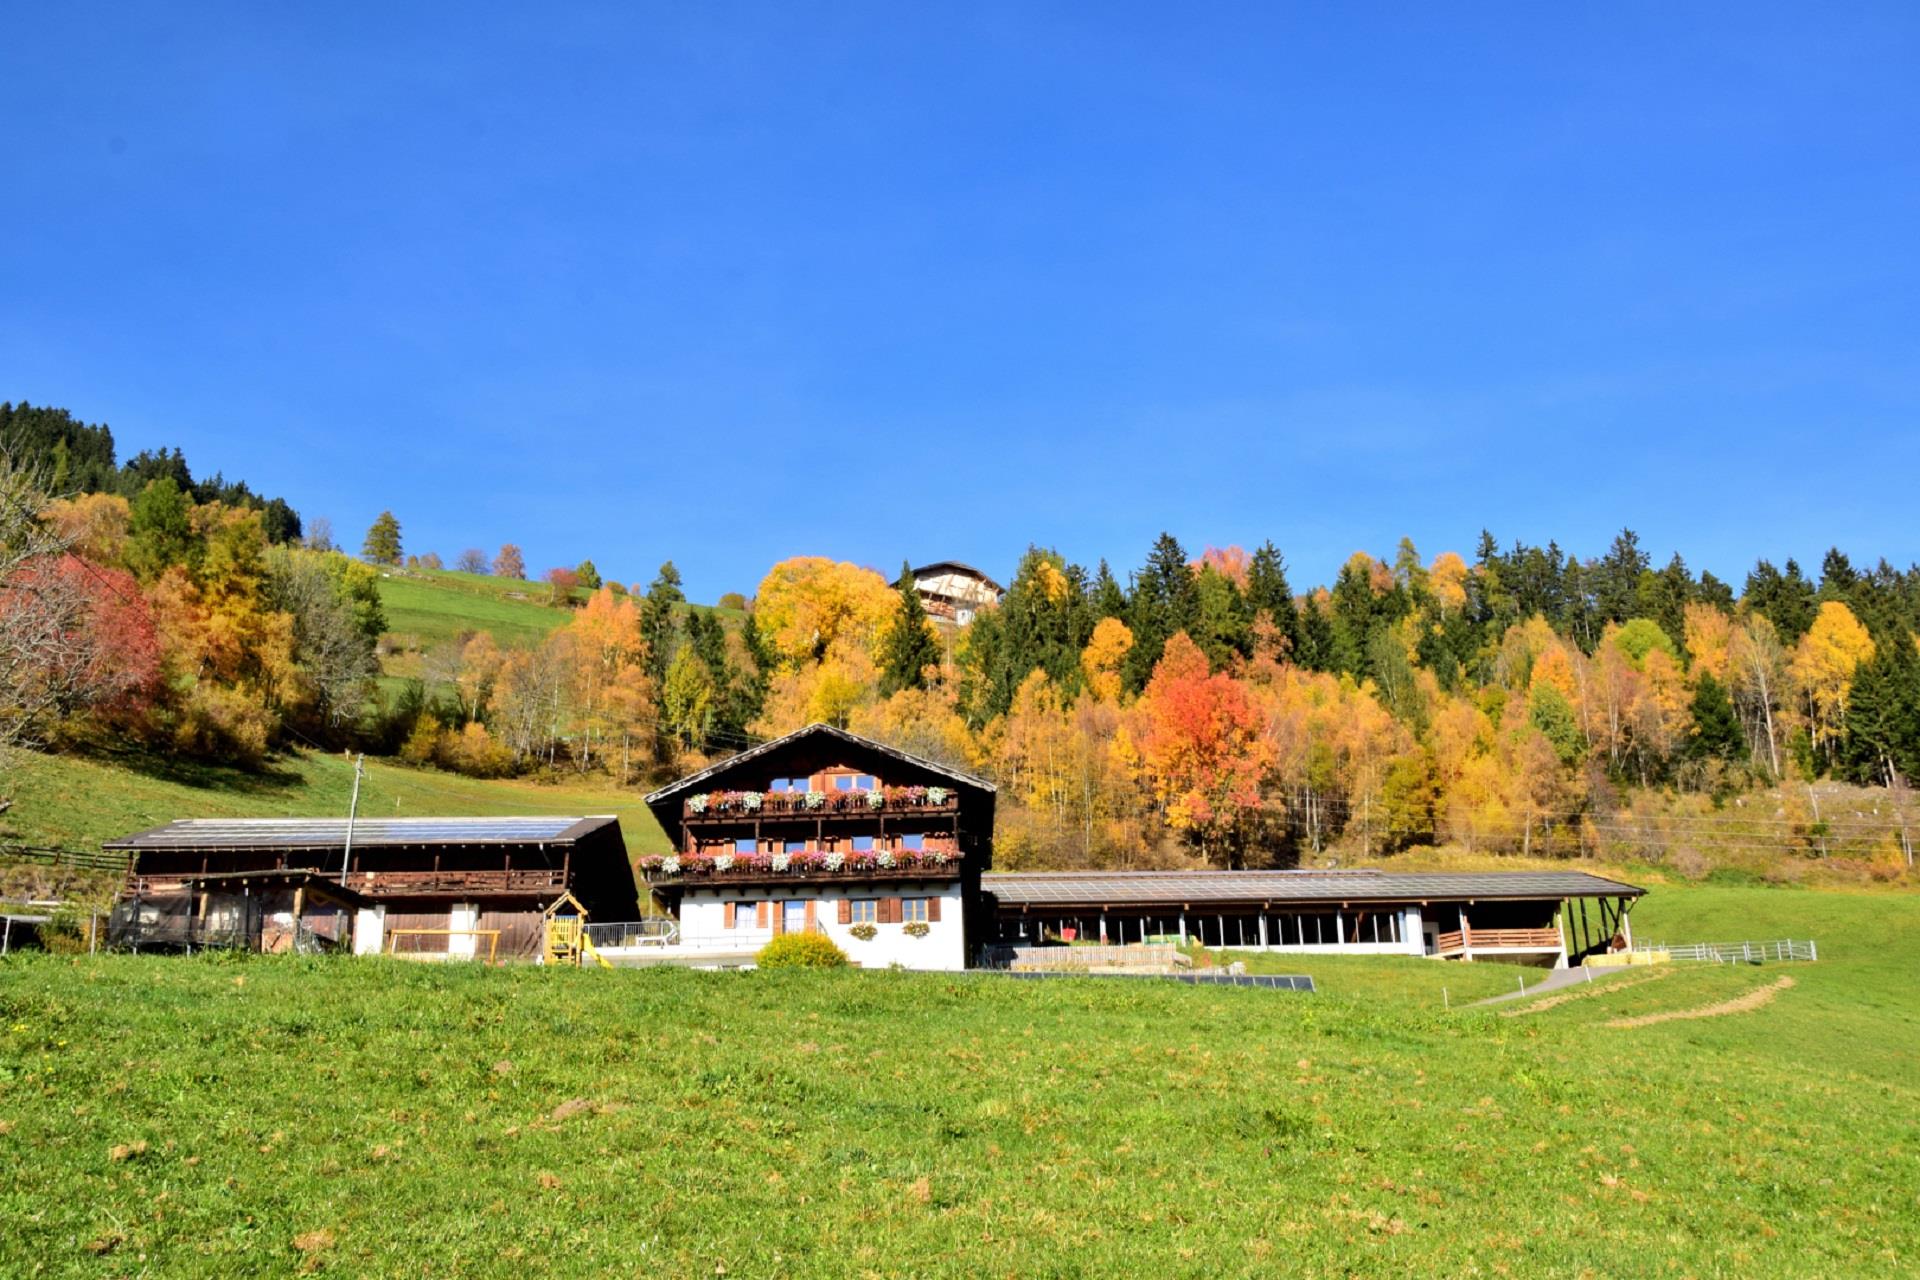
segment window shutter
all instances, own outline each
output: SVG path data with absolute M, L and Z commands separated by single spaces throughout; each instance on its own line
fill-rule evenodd
M 837 919 L 839 924 L 848 926 L 852 921 L 852 900 L 843 897 L 837 903 Z
M 817 932 L 817 899 L 807 899 L 804 911 L 804 927 L 807 932 Z
M 729 930 L 736 928 L 736 903 L 729 901 L 724 904 L 723 913 L 723 927 Z
M 785 930 L 785 917 L 784 904 L 777 901 L 769 902 L 772 930 L 775 936 L 781 936 Z
M 896 897 L 883 899 L 881 903 L 881 915 L 883 923 L 900 923 L 902 919 L 902 900 Z
M 765 929 L 769 926 L 769 901 L 763 900 L 756 904 L 756 928 Z
M 932 922 L 940 922 L 941 899 L 937 896 L 927 898 L 927 921 Z

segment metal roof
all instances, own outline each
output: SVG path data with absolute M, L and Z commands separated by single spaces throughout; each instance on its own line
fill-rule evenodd
M 1257 871 L 1188 871 L 987 873 L 981 885 L 1005 906 L 1091 905 L 1180 907 L 1192 903 L 1308 903 L 1362 901 L 1412 901 L 1640 896 L 1645 890 L 1584 872 L 1399 873 L 1370 870 L 1328 871 L 1261 870 Z
M 831 725 L 814 723 L 781 737 L 751 747 L 649 794 L 643 798 L 649 806 L 695 787 L 711 778 L 793 742 L 817 734 L 825 734 L 855 745 L 875 750 L 948 778 L 957 783 L 991 793 L 997 790 L 993 784 L 978 777 Z
M 618 823 L 614 815 L 584 816 L 365 818 L 354 821 L 352 836 L 355 847 L 390 847 L 431 845 L 479 845 L 572 843 L 595 831 Z M 184 819 L 104 843 L 104 848 L 140 850 L 178 849 L 343 848 L 348 824 L 345 818 L 285 818 L 239 819 Z

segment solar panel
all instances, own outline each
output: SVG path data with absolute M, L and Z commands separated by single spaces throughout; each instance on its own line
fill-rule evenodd
M 109 843 L 109 847 L 160 848 L 280 847 L 290 848 L 337 847 L 346 842 L 348 823 L 344 818 L 306 819 L 282 818 L 246 819 L 181 819 L 162 827 Z M 509 817 L 454 818 L 443 817 L 358 819 L 352 825 L 353 844 L 368 847 L 423 844 L 534 843 L 554 841 L 587 819 L 577 816 L 536 815 Z M 613 822 L 612 818 L 599 818 L 597 826 Z
M 1204 973 L 1143 974 L 1139 973 L 1091 973 L 1060 971 L 1034 971 L 978 970 L 1002 977 L 1016 979 L 1092 978 L 1179 982 L 1187 985 L 1244 987 L 1272 990 L 1291 990 L 1313 993 L 1317 991 L 1313 978 L 1307 975 L 1271 975 Z

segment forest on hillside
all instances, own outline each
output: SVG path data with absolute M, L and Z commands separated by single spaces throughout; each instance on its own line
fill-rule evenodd
M 1616 847 L 1655 801 L 1671 823 L 1720 823 L 1744 845 L 1910 866 L 1907 785 L 1920 766 L 1920 572 L 1828 553 L 1816 576 L 1760 559 L 1738 589 L 1673 558 L 1657 566 L 1627 530 L 1596 558 L 1482 537 L 1472 556 L 1356 553 L 1323 585 L 1298 590 L 1277 547 L 1190 550 L 1164 534 L 1126 577 L 1030 547 L 1001 604 L 958 630 L 931 622 L 905 572 L 892 584 L 875 570 L 810 556 L 782 561 L 726 612 L 690 608 L 670 562 L 646 588 L 601 582 L 590 564 L 550 573 L 547 600 L 566 620 L 539 641 L 504 642 L 478 628 L 429 648 L 411 679 L 382 681 L 381 573 L 404 572 L 399 520 L 384 512 L 355 559 L 240 485 L 198 485 L 159 454 L 116 465 L 109 436 L 55 411 L 11 409 L 0 476 L 0 743 L 97 752 L 142 748 L 257 766 L 278 748 L 351 746 L 482 777 L 567 772 L 643 786 L 814 720 L 826 721 L 983 774 L 1002 787 L 1000 863 L 1014 866 L 1281 865 L 1444 844 L 1495 854 L 1574 856 Z M 1873 788 L 1873 819 L 1820 813 L 1815 780 Z M 470 572 L 525 573 L 512 556 L 461 556 Z

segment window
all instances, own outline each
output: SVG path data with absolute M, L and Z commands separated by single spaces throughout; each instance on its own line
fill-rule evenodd
M 853 790 L 864 791 L 871 791 L 877 788 L 877 780 L 872 775 L 859 775 L 854 780 Z
M 925 846 L 925 835 L 920 833 L 905 834 L 900 837 L 900 848 L 907 850 L 923 850 Z
M 735 929 L 754 929 L 757 925 L 758 903 L 748 900 L 735 902 L 733 918 Z
M 928 900 L 923 898 L 902 899 L 902 923 L 926 923 L 929 919 Z
M 850 775 L 839 775 L 834 778 L 834 786 L 837 791 L 851 791 L 855 789 L 855 778 Z
M 785 842 L 784 847 L 784 851 L 789 853 L 805 852 L 807 843 L 803 840 L 790 840 Z
M 875 839 L 872 835 L 852 837 L 852 848 L 854 852 L 870 852 L 874 850 Z
M 850 902 L 850 919 L 852 924 L 874 924 L 878 922 L 878 901 L 873 899 L 857 900 Z
M 810 790 L 809 779 L 805 778 L 775 778 L 770 787 L 770 791 L 777 793 L 804 793 Z
M 744 837 L 734 840 L 734 852 L 739 853 L 752 853 L 757 852 L 757 841 L 751 837 Z

